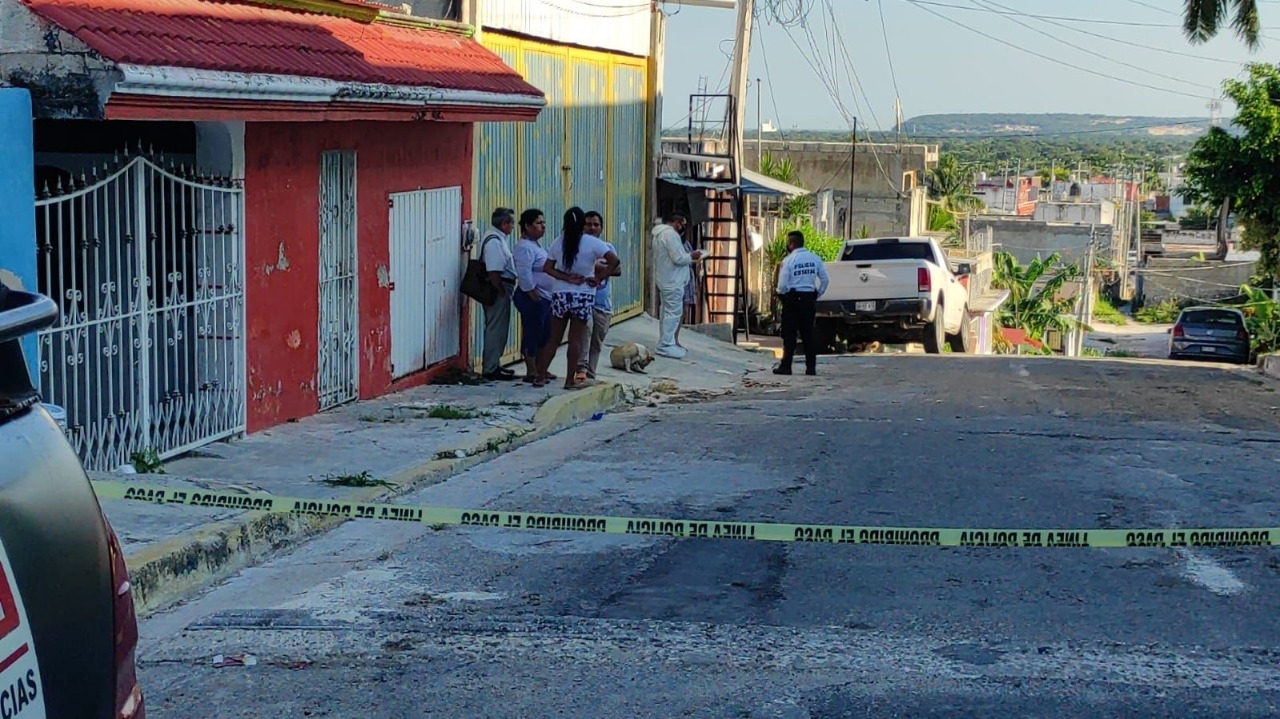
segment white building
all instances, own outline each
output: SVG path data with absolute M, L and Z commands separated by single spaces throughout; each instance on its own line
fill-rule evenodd
M 1034 215 L 1034 221 L 1046 222 L 1101 225 L 1114 225 L 1116 216 L 1116 203 L 1109 200 L 1071 202 L 1043 202 L 1036 205 Z

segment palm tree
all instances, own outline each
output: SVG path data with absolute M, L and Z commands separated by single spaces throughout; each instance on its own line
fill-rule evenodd
M 956 232 L 959 226 L 957 215 L 982 209 L 984 204 L 973 194 L 972 175 L 966 168 L 962 167 L 954 155 L 947 154 L 940 157 L 937 165 L 929 170 L 927 180 L 931 202 L 928 209 L 928 226 L 931 231 Z
M 776 160 L 770 153 L 764 153 L 761 159 L 760 173 L 769 177 L 792 185 L 799 186 L 799 175 L 798 170 L 789 157 L 784 157 L 780 160 Z M 781 204 L 780 213 L 783 219 L 806 218 L 812 214 L 814 199 L 812 195 L 803 195 L 789 198 Z
M 983 203 L 973 195 L 972 174 L 962 166 L 953 154 L 943 154 L 935 166 L 929 170 L 927 182 L 931 199 L 939 201 L 943 208 L 954 213 L 980 209 Z
M 1218 34 L 1221 25 L 1229 19 L 1236 36 L 1251 50 L 1256 50 L 1259 44 L 1260 24 L 1258 13 L 1258 0 L 1185 0 L 1183 32 L 1192 44 L 1204 43 Z

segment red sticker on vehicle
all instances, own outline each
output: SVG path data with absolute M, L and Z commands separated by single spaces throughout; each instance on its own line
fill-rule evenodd
M 19 589 L 16 584 L 6 551 L 0 542 L 0 719 L 46 719 L 43 691 L 34 641 Z

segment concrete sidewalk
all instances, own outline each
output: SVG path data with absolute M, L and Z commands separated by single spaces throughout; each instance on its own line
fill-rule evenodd
M 428 385 L 378 399 L 358 402 L 240 439 L 212 444 L 164 464 L 163 474 L 130 475 L 90 473 L 96 481 L 134 480 L 154 485 L 359 501 L 386 501 L 410 489 L 439 482 L 506 451 L 631 404 L 656 403 L 679 397 L 695 402 L 700 394 L 729 392 L 740 386 L 744 374 L 769 368 L 773 358 L 685 329 L 680 340 L 691 351 L 683 361 L 658 357 L 644 374 L 630 374 L 609 368 L 606 349 L 596 386 L 570 392 L 555 384 L 539 390 L 521 382 L 485 382 L 460 373 L 453 384 Z M 103 508 L 122 541 L 139 610 L 146 613 L 160 609 L 281 549 L 339 524 L 342 520 L 104 499 Z M 652 348 L 658 335 L 657 321 L 644 315 L 618 324 L 608 333 L 608 346 L 636 341 Z M 564 376 L 564 348 L 551 371 Z

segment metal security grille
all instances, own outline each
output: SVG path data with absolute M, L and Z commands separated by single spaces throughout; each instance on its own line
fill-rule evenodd
M 61 305 L 61 323 L 39 335 L 39 370 L 43 400 L 65 408 L 69 439 L 89 469 L 110 469 L 129 462 L 135 453 L 152 451 L 164 458 L 242 431 L 245 425 L 244 284 L 243 186 L 239 180 L 205 177 L 144 156 L 126 157 L 112 166 L 46 190 L 36 204 L 39 290 Z
M 356 156 L 354 151 L 331 151 L 322 153 L 320 185 L 319 367 L 318 390 L 320 411 L 357 399 L 358 394 L 357 325 Z

